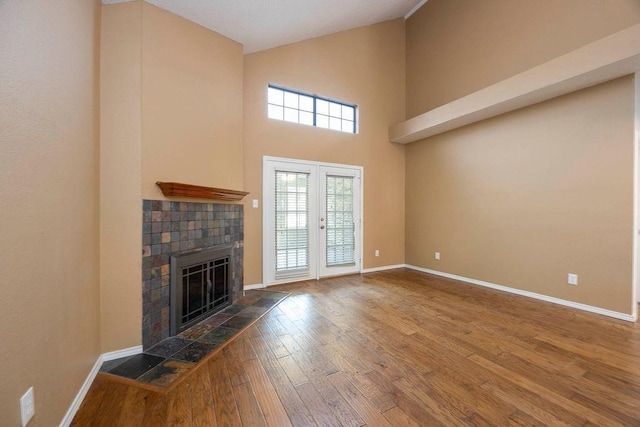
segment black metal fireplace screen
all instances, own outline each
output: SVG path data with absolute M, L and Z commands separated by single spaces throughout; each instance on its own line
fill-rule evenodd
M 232 251 L 232 247 L 224 247 L 192 252 L 171 257 L 171 296 L 170 335 L 175 335 L 195 324 L 225 307 L 231 303 L 231 286 L 233 274 Z

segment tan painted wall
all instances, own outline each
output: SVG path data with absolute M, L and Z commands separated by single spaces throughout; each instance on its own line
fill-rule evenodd
M 533 67 L 603 37 L 640 22 L 640 3 L 636 0 L 535 0 L 430 0 L 407 20 L 407 117 L 412 117 Z
M 100 188 L 101 240 L 101 352 L 107 352 L 136 346 L 141 344 L 142 313 L 141 303 L 141 149 L 142 145 L 141 128 L 141 40 L 142 0 L 102 6 L 101 51 L 101 148 L 100 152 L 101 178 Z
M 164 199 L 155 181 L 172 181 L 243 190 L 242 155 L 242 95 L 243 61 L 242 46 L 211 31 L 140 0 L 131 2 L 103 6 L 102 41 L 102 94 L 101 202 L 102 352 L 111 351 L 140 345 L 142 318 L 141 283 L 141 211 L 143 198 Z
M 407 151 L 407 263 L 625 313 L 631 312 L 633 164 L 632 78 L 628 77 L 605 84 L 409 145 Z M 579 274 L 579 286 L 571 286 L 566 283 L 568 273 Z M 441 251 L 441 261 L 434 260 L 434 251 Z
M 388 143 L 388 126 L 404 119 L 404 20 L 400 19 L 356 29 L 245 56 L 244 101 L 244 170 L 245 190 L 251 193 L 245 200 L 245 284 L 262 283 L 262 159 L 264 155 L 364 166 L 364 233 L 363 264 L 365 268 L 404 263 L 404 147 Z M 266 117 L 266 96 L 268 83 L 272 83 L 353 103 L 359 105 L 360 133 L 356 135 L 340 133 L 323 129 L 271 120 Z M 261 208 L 255 209 L 251 207 L 251 199 L 259 199 Z M 374 249 L 380 249 L 380 258 L 374 258 Z
M 19 398 L 31 385 L 35 388 L 36 414 L 31 426 L 50 426 L 59 424 L 99 355 L 98 138 L 98 70 L 100 6 L 98 1 L 65 1 L 60 2 L 38 1 L 3 1 L 0 5 L 0 220 L 2 226 L 0 269 L 2 279 L 0 303 L 0 378 L 0 425 L 20 426 Z
M 205 28 L 144 2 L 143 12 L 142 51 L 142 173 L 143 197 L 149 199 L 163 199 L 162 194 L 155 181 L 170 181 L 237 190 L 243 190 L 243 146 L 242 142 L 243 62 L 242 45 Z
M 627 313 L 632 313 L 633 133 L 633 88 L 631 78 L 624 78 L 408 145 L 406 174 L 407 190 L 406 260 L 410 264 Z M 490 0 L 486 2 L 431 0 L 407 22 L 407 89 L 409 114 L 416 114 L 492 83 L 639 21 L 640 4 L 634 1 L 592 2 L 549 2 L 544 9 L 537 3 Z M 568 272 L 580 274 L 578 287 L 565 284 Z M 441 251 L 442 260 L 434 261 L 434 251 Z

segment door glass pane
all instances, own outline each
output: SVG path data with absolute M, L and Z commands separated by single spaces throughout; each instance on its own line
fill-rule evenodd
M 355 228 L 353 206 L 353 177 L 333 176 L 327 174 L 326 181 L 326 198 L 327 202 L 326 223 L 326 266 L 332 266 L 350 264 L 355 264 Z
M 309 269 L 309 213 L 308 209 L 309 203 L 308 199 L 309 193 L 309 173 L 275 171 L 275 187 L 276 209 L 275 213 L 276 241 L 276 273 L 288 272 Z

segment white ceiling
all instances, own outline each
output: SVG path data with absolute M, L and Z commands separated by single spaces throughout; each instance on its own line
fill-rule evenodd
M 242 44 L 246 54 L 317 37 L 333 33 L 409 15 L 428 0 L 145 0 L 150 3 L 217 32 Z M 123 0 L 103 0 L 104 4 Z

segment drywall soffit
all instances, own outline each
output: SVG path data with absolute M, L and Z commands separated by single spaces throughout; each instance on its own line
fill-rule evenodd
M 490 86 L 424 113 L 389 128 L 389 137 L 391 142 L 406 144 L 534 104 L 575 91 L 609 81 L 640 70 L 640 23 L 521 73 Z

